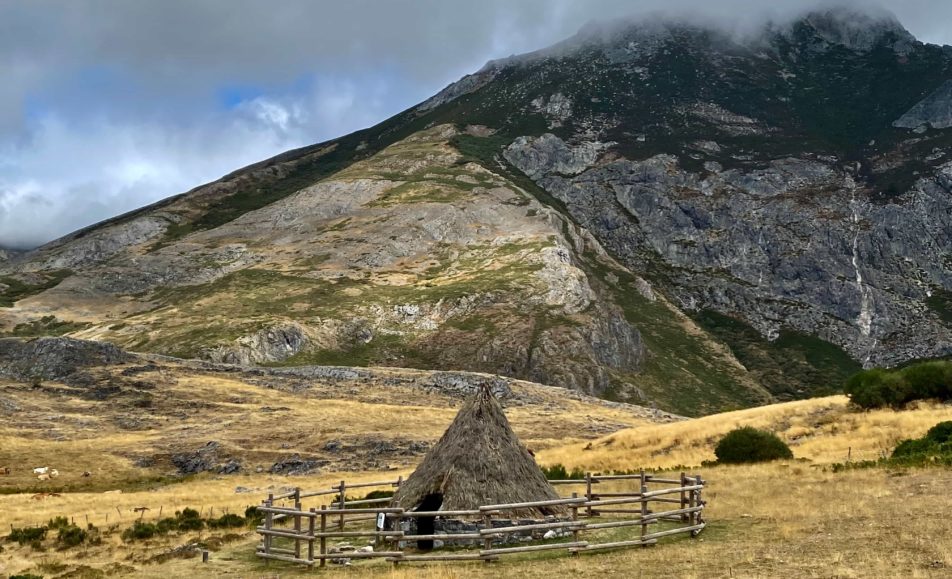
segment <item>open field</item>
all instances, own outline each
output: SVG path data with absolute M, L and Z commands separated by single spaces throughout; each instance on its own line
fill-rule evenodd
M 952 472 L 935 468 L 892 473 L 878 468 L 836 473 L 795 463 L 745 467 L 717 467 L 703 470 L 709 481 L 707 519 L 710 524 L 698 539 L 666 539 L 653 548 L 588 555 L 575 559 L 560 555 L 512 558 L 489 566 L 470 564 L 391 567 L 383 562 L 357 562 L 347 570 L 331 565 L 325 571 L 313 572 L 279 563 L 263 564 L 252 555 L 259 537 L 248 531 L 203 532 L 125 545 L 115 533 L 102 546 L 89 548 L 80 560 L 74 551 L 39 553 L 7 543 L 0 559 L 8 572 L 41 566 L 74 570 L 77 564 L 106 569 L 120 565 L 121 575 L 161 579 L 189 575 L 243 577 L 291 577 L 315 574 L 344 577 L 428 577 L 433 578 L 521 576 L 539 578 L 565 574 L 582 577 L 610 576 L 711 578 L 718 577 L 947 577 L 952 569 L 952 539 L 946 530 L 952 507 L 946 495 Z M 89 506 L 171 503 L 240 508 L 260 495 L 235 496 L 231 491 L 232 481 L 199 480 L 154 492 L 76 497 L 76 502 Z M 151 559 L 169 552 L 171 548 L 200 539 L 213 547 L 224 541 L 205 566 L 197 559 L 171 559 L 162 563 L 147 563 Z M 22 505 L 27 498 L 3 497 L 3 511 Z M 334 481 L 332 477 L 309 477 L 306 482 L 319 487 Z M 39 507 L 45 513 L 56 514 L 52 500 Z M 240 479 L 245 485 L 264 482 Z
M 895 471 L 879 468 L 834 471 L 828 465 L 845 460 L 849 448 L 854 460 L 877 457 L 899 439 L 918 436 L 938 421 L 952 419 L 952 406 L 925 404 L 906 411 L 852 412 L 843 396 L 802 401 L 665 424 L 631 416 L 626 425 L 620 408 L 546 398 L 547 389 L 519 385 L 525 400 L 506 409 L 515 431 L 540 449 L 539 462 L 598 471 L 699 464 L 713 458 L 712 446 L 726 430 L 748 424 L 775 431 L 790 441 L 798 460 L 757 466 L 705 467 L 708 527 L 698 539 L 668 538 L 652 548 L 570 557 L 560 554 L 522 555 L 496 563 L 391 567 L 380 561 L 358 561 L 348 568 L 333 566 L 309 574 L 345 577 L 548 577 L 557 574 L 585 577 L 947 577 L 952 571 L 952 537 L 946 531 L 952 512 L 947 490 L 952 483 L 952 470 L 936 468 Z M 345 402 L 314 384 L 314 392 L 269 389 L 235 376 L 176 371 L 174 383 L 158 389 L 190 401 L 178 407 L 200 409 L 195 418 L 155 420 L 159 427 L 130 433 L 118 428 L 103 406 L 82 407 L 70 397 L 37 396 L 34 419 L 54 410 L 63 415 L 56 428 L 67 440 L 49 440 L 23 427 L 2 426 L 2 459 L 29 460 L 31 445 L 45 458 L 59 457 L 63 464 L 99 468 L 85 490 L 34 500 L 35 482 L 28 492 L 0 495 L 0 528 L 38 525 L 55 516 L 67 516 L 83 527 L 88 520 L 102 532 L 102 543 L 57 551 L 52 532 L 41 552 L 9 542 L 2 543 L 0 575 L 26 571 L 47 577 L 100 577 L 108 575 L 160 578 L 185 576 L 288 577 L 309 575 L 306 570 L 279 563 L 263 564 L 253 554 L 258 537 L 248 529 L 188 531 L 129 544 L 118 536 L 139 516 L 132 508 L 149 507 L 142 517 L 148 522 L 190 506 L 206 515 L 239 514 L 271 492 L 297 486 L 312 490 L 337 483 L 387 479 L 411 472 L 419 454 L 389 461 L 385 468 L 366 468 L 336 461 L 307 476 L 285 476 L 250 470 L 238 475 L 203 474 L 184 478 L 168 478 L 164 463 L 138 478 L 124 453 L 134 451 L 146 454 L 176 438 L 189 449 L 213 437 L 252 465 L 255 447 L 272 452 L 280 439 L 289 440 L 293 447 L 279 452 L 319 451 L 329 438 L 332 420 L 346 424 L 334 437 L 400 442 L 410 430 L 415 440 L 434 440 L 451 420 L 456 402 L 449 396 L 416 392 L 412 404 L 387 404 L 373 385 L 350 385 Z M 175 554 L 172 549 L 197 542 L 213 550 L 209 563 Z M 263 405 L 293 407 L 292 414 L 257 422 L 253 419 Z M 606 435 L 582 429 L 585 424 L 614 421 L 619 432 Z M 25 405 L 16 385 L 9 384 L 1 392 Z M 81 419 L 93 422 L 87 431 L 68 432 Z M 558 436 L 569 444 L 555 445 Z M 114 487 L 125 492 L 101 492 Z
M 199 369 L 169 361 L 104 367 L 91 370 L 89 379 L 75 380 L 73 385 L 47 381 L 35 385 L 0 381 L 0 467 L 11 467 L 11 474 L 0 477 L 0 492 L 98 491 L 137 488 L 179 480 L 175 461 L 191 457 L 205 459 L 214 467 L 236 461 L 244 474 L 266 474 L 276 463 L 297 459 L 313 461 L 312 472 L 382 472 L 410 468 L 442 434 L 461 404 L 466 381 L 484 379 L 478 375 L 456 374 L 435 375 L 421 371 L 392 369 L 366 370 L 338 379 Z M 521 440 L 536 450 L 576 440 L 590 440 L 618 429 L 678 418 L 636 406 L 609 403 L 558 389 L 525 382 L 502 380 L 511 393 L 503 402 Z M 39 482 L 31 469 L 37 466 L 51 466 L 61 473 L 55 481 Z

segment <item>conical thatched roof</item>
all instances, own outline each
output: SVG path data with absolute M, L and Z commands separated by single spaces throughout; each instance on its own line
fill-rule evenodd
M 559 499 L 558 495 L 549 483 L 529 452 L 516 437 L 500 405 L 487 385 L 482 385 L 474 397 L 466 401 L 454 420 L 437 444 L 428 452 L 419 466 L 397 490 L 391 505 L 409 510 L 417 510 L 427 497 L 436 494 L 442 494 L 441 510 L 472 510 L 485 505 L 530 502 Z M 537 517 L 565 513 L 564 507 L 527 509 L 509 515 L 521 517 Z

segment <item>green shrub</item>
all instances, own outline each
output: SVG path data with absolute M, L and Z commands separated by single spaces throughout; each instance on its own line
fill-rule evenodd
M 204 522 L 202 519 L 192 518 L 186 518 L 184 519 L 180 519 L 177 523 L 177 529 L 183 531 L 188 531 L 201 530 L 204 526 Z
M 904 368 L 887 370 L 879 368 L 861 371 L 850 378 L 844 386 L 844 390 L 853 403 L 864 409 L 887 407 L 900 408 L 912 401 L 929 399 L 952 400 L 952 363 L 945 361 L 932 361 L 915 364 Z
M 793 454 L 788 445 L 775 434 L 750 427 L 743 427 L 731 431 L 720 440 L 715 449 L 715 454 L 719 463 L 734 464 L 763 462 L 781 459 L 793 459 Z
M 548 480 L 578 480 L 585 479 L 585 471 L 578 467 L 573 468 L 572 471 L 568 471 L 565 466 L 559 463 L 549 466 L 542 466 L 541 469 L 543 473 Z
M 247 507 L 244 514 L 245 518 L 251 525 L 256 526 L 262 524 L 264 520 L 264 512 L 259 510 L 257 506 L 253 505 Z
M 61 548 L 68 548 L 77 546 L 83 543 L 88 536 L 86 531 L 74 525 L 68 525 L 59 527 L 57 542 Z
M 200 517 L 200 512 L 190 508 L 185 508 L 180 512 L 176 512 L 177 530 L 188 531 L 201 530 L 204 526 L 204 522 Z
M 917 458 L 924 461 L 932 457 L 941 458 L 945 462 L 952 459 L 952 420 L 935 424 L 922 438 L 905 440 L 899 443 L 892 453 L 892 459 L 912 459 Z
M 172 531 L 178 530 L 178 520 L 174 518 L 168 517 L 159 520 L 155 523 L 157 532 L 161 534 L 166 534 Z
M 937 444 L 943 444 L 952 442 L 952 421 L 947 421 L 936 424 L 928 431 L 925 438 L 932 441 Z
M 40 541 L 45 538 L 47 531 L 47 527 L 25 527 L 23 528 L 12 528 L 9 536 L 7 537 L 9 541 L 14 541 L 22 545 L 24 545 L 36 541 Z
M 127 529 L 122 533 L 121 537 L 123 541 L 130 542 L 140 540 L 150 539 L 158 533 L 156 525 L 149 523 L 145 523 L 141 521 L 136 521 L 132 527 Z
M 71 524 L 68 518 L 62 516 L 58 516 L 49 520 L 46 526 L 49 530 L 59 529 L 70 526 Z
M 247 522 L 243 517 L 233 513 L 228 513 L 216 519 L 210 519 L 206 522 L 210 528 L 233 528 L 246 526 Z

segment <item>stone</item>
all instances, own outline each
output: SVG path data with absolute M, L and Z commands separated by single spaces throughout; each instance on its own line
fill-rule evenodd
M 195 451 L 190 452 L 176 453 L 171 456 L 171 462 L 178 470 L 180 474 L 189 475 L 214 470 L 218 462 L 218 451 L 220 446 L 218 442 L 214 441 L 210 441 L 206 445 Z
M 302 459 L 298 453 L 289 458 L 275 463 L 270 468 L 268 472 L 272 474 L 295 475 L 301 475 L 316 472 L 320 466 L 327 464 L 327 461 L 315 459 Z

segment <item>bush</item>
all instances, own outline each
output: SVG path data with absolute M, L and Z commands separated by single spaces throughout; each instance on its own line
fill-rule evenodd
M 233 513 L 229 513 L 224 515 L 217 519 L 209 519 L 207 522 L 208 526 L 212 528 L 233 528 L 246 526 L 247 522 L 243 517 Z
M 793 454 L 788 445 L 775 434 L 750 427 L 743 427 L 730 432 L 722 438 L 715 448 L 715 453 L 719 463 L 734 464 L 763 462 L 781 459 L 793 459 Z
M 543 473 L 548 480 L 578 480 L 585 479 L 585 471 L 578 467 L 573 468 L 572 471 L 568 471 L 565 466 L 559 463 L 549 466 L 542 466 L 541 469 Z
M 204 522 L 202 519 L 192 518 L 187 518 L 178 520 L 177 525 L 177 529 L 183 531 L 188 531 L 201 530 L 204 526 Z
M 887 407 L 900 408 L 912 401 L 929 399 L 952 400 L 952 362 L 942 361 L 933 361 L 915 364 L 904 368 L 889 370 L 879 368 L 862 371 L 851 377 L 844 386 L 844 390 L 853 403 L 865 409 Z
M 251 525 L 256 526 L 262 524 L 264 520 L 264 512 L 259 510 L 257 506 L 253 505 L 247 507 L 244 514 L 245 518 Z
M 174 518 L 168 517 L 159 520 L 155 523 L 157 532 L 162 534 L 166 534 L 170 532 L 178 529 L 178 520 Z
M 61 548 L 68 548 L 77 546 L 83 543 L 87 537 L 87 532 L 84 530 L 74 525 L 60 526 L 58 534 L 57 541 Z
M 932 456 L 952 459 L 952 420 L 936 424 L 928 431 L 925 436 L 919 439 L 904 440 L 897 445 L 892 454 L 893 459 L 901 458 L 906 459 L 917 458 L 924 460 Z
M 45 538 L 47 531 L 47 527 L 26 527 L 22 528 L 13 528 L 8 538 L 9 541 L 14 541 L 22 545 L 39 541 Z
M 187 531 L 200 530 L 204 527 L 204 522 L 200 517 L 200 512 L 190 508 L 185 508 L 180 512 L 176 512 L 177 530 Z
M 140 540 L 150 539 L 158 533 L 156 525 L 149 523 L 145 523 L 137 520 L 132 527 L 127 529 L 122 533 L 121 537 L 123 541 L 130 542 Z
M 50 519 L 46 526 L 49 530 L 59 529 L 67 527 L 71 525 L 71 524 L 68 518 L 61 516 Z

